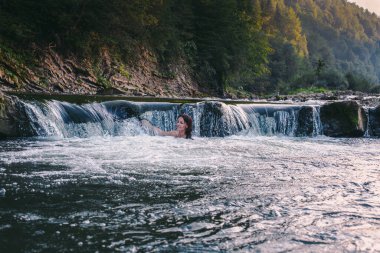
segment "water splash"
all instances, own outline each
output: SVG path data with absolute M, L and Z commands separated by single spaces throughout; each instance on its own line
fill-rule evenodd
M 303 252 L 343 252 L 350 251 L 370 252 L 380 247 L 380 235 L 377 231 L 380 225 L 380 207 L 379 158 L 380 139 L 363 138 L 359 139 L 260 137 L 242 136 L 233 136 L 226 138 L 196 138 L 192 141 L 151 136 L 125 137 L 106 137 L 54 139 L 21 139 L 2 141 L 0 147 L 0 187 L 6 190 L 6 195 L 0 198 L 0 243 L 7 253 L 17 251 L 19 245 L 25 245 L 24 252 L 41 252 L 41 244 L 54 251 L 93 252 L 107 247 L 108 251 L 136 252 L 169 251 L 230 252 L 234 251 L 251 252 L 276 252 L 280 250 Z M 23 235 L 14 239 L 17 234 Z

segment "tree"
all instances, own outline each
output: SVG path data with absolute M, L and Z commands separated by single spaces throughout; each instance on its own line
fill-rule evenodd
M 252 8 L 254 6 L 244 4 L 244 1 L 228 0 L 222 2 L 215 0 L 197 0 L 195 3 L 195 39 L 198 50 L 199 73 L 202 79 L 212 83 L 219 94 L 223 95 L 226 85 L 233 80 L 236 82 L 236 76 L 256 76 L 265 72 L 266 56 L 269 49 L 266 42 L 265 35 L 260 32 L 260 10 Z

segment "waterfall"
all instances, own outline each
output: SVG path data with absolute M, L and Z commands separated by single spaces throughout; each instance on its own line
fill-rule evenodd
M 189 114 L 193 119 L 193 136 L 210 137 L 222 137 L 236 134 L 243 135 L 260 135 L 309 136 L 316 136 L 322 133 L 318 106 L 283 105 L 273 104 L 244 104 L 228 105 L 224 103 L 211 101 L 184 104 L 119 101 L 110 101 L 99 103 L 91 103 L 79 105 L 60 101 L 53 100 L 49 101 L 21 101 L 22 108 L 28 120 L 28 127 L 33 136 L 74 137 L 133 135 L 147 134 L 140 125 L 139 120 L 146 119 L 156 126 L 166 131 L 174 130 L 176 126 L 176 119 L 183 113 Z
M 313 125 L 313 131 L 312 136 L 322 135 L 323 131 L 323 129 L 320 117 L 320 107 L 314 106 L 312 106 L 312 113 L 313 121 L 312 119 Z
M 366 130 L 364 134 L 364 137 L 370 137 L 370 127 L 371 129 L 370 124 L 370 108 L 366 107 L 362 108 L 364 109 L 366 117 Z
M 295 136 L 298 125 L 298 112 L 300 108 L 299 106 L 290 106 L 286 105 L 282 106 L 274 105 L 267 105 L 240 105 L 247 115 L 251 126 L 251 132 L 257 135 L 278 135 Z
M 184 104 L 181 109 L 181 113 L 184 113 L 188 115 L 192 118 L 193 122 L 193 130 L 192 135 L 195 136 L 201 136 L 201 127 L 200 129 L 201 121 L 201 116 L 203 115 L 204 109 L 204 103 L 196 103 L 194 104 Z
M 83 137 L 87 137 L 95 135 L 117 135 L 121 129 L 124 129 L 117 120 L 115 122 L 113 115 L 108 112 L 104 105 L 96 103 L 81 105 L 70 104 L 66 102 L 52 101 L 48 101 L 46 102 L 23 102 L 26 114 L 30 120 L 30 126 L 35 135 L 40 136 L 74 137 L 72 136 Z
M 43 103 L 33 102 L 29 103 L 21 101 L 22 106 L 23 105 L 25 112 L 29 119 L 29 125 L 31 130 L 35 135 L 40 136 L 54 136 L 65 137 L 63 133 L 59 130 L 62 128 L 58 126 L 58 123 L 53 116 L 54 112 L 49 110 L 49 107 L 45 107 Z

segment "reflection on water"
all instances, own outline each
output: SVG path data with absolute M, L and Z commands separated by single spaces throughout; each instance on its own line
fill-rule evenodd
M 55 139 L 19 139 L 0 142 L 0 193 L 0 243 L 0 252 L 49 252 L 59 251 L 90 252 L 147 252 L 151 251 L 210 252 L 230 251 L 257 252 L 360 252 L 380 251 L 380 139 L 351 139 L 262 137 L 234 136 L 226 138 L 197 138 L 193 141 L 168 137 L 139 136 Z

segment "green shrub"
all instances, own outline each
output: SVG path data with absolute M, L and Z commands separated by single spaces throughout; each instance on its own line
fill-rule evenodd
M 112 83 L 107 79 L 103 76 L 101 75 L 97 75 L 97 84 L 102 87 L 105 88 L 110 88 L 112 87 Z
M 132 78 L 131 74 L 129 72 L 122 63 L 120 66 L 119 64 L 118 71 L 122 76 L 123 76 L 129 80 Z
M 301 94 L 299 93 L 306 94 L 321 93 L 325 93 L 329 91 L 331 91 L 330 90 L 324 87 L 320 87 L 310 86 L 312 87 L 308 87 L 298 88 L 290 92 L 289 94 Z

